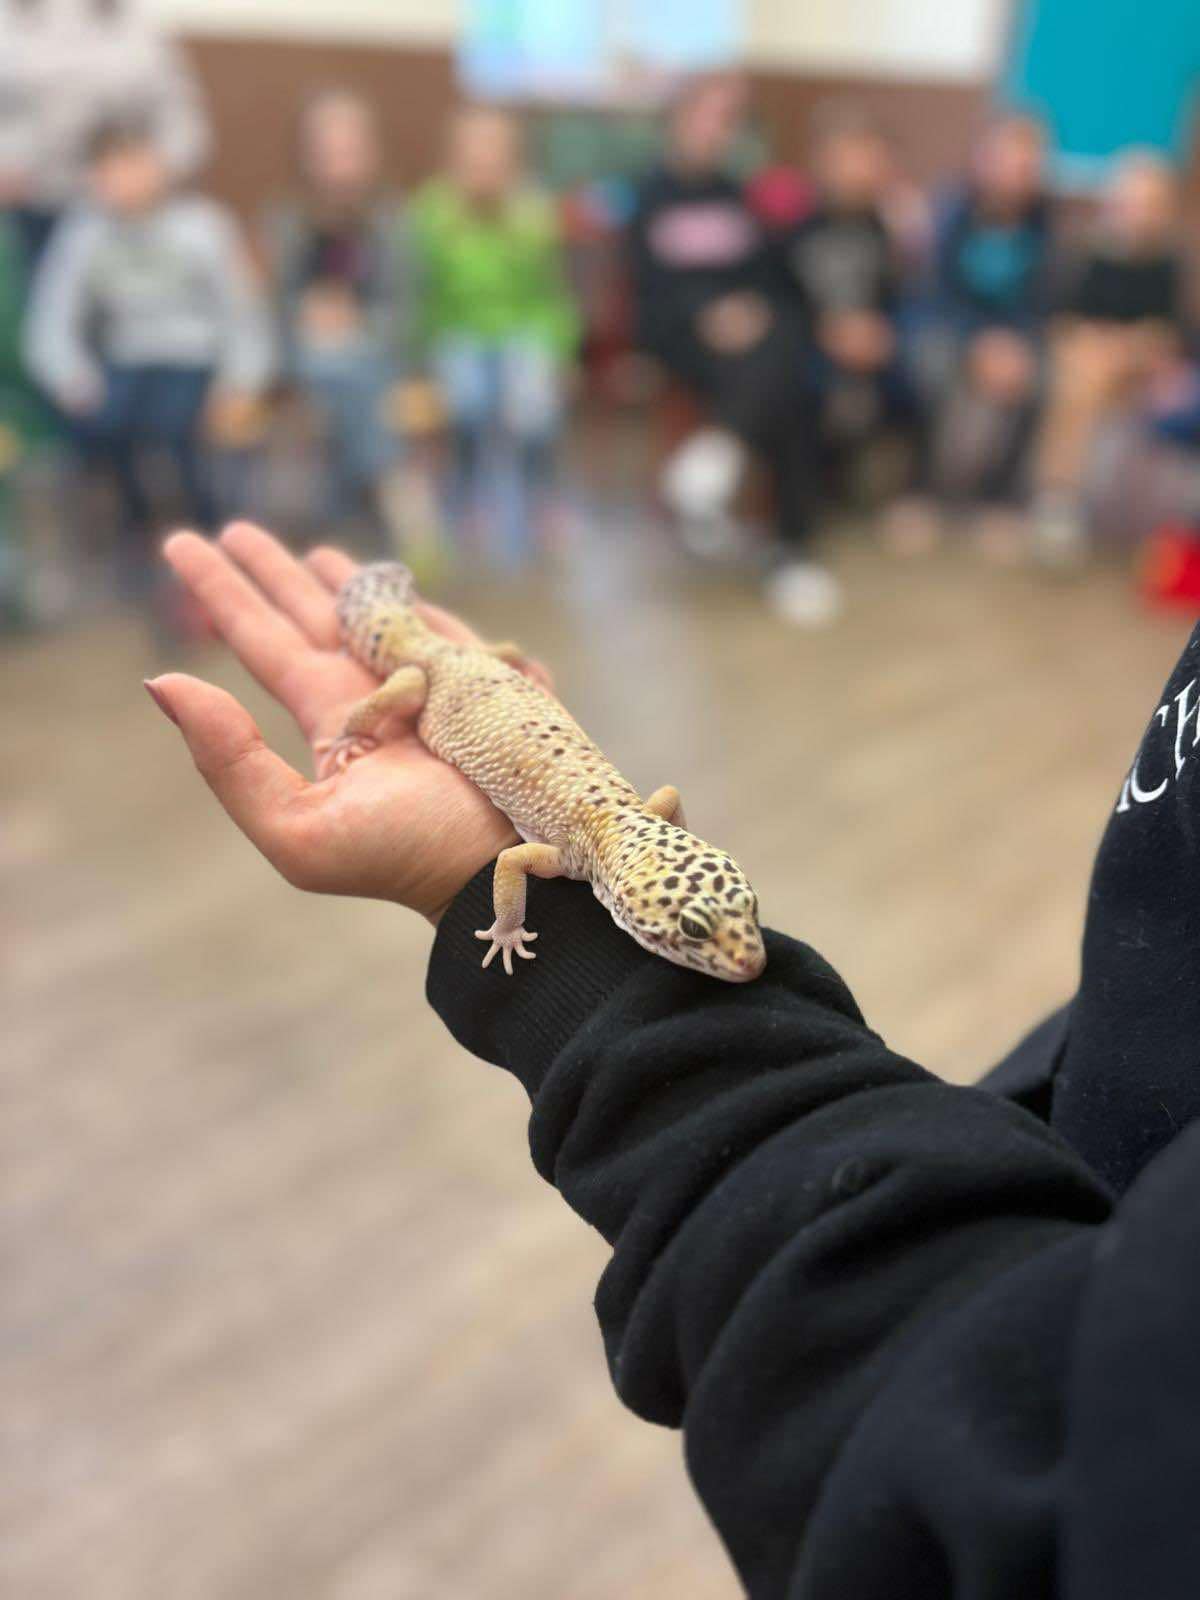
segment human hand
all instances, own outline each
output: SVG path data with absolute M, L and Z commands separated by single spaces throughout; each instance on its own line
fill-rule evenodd
M 54 392 L 54 398 L 60 409 L 69 416 L 84 417 L 98 410 L 104 400 L 104 384 L 99 375 L 89 370 L 80 370 L 69 379 L 58 385 Z
M 0 168 L 0 206 L 7 208 L 15 208 L 23 204 L 29 197 L 31 190 L 31 182 L 27 173 L 17 168 Z
M 424 378 L 410 377 L 396 382 L 389 389 L 382 400 L 382 413 L 385 423 L 407 439 L 430 437 L 444 427 L 446 422 L 446 409 L 443 397 L 436 384 Z
M 250 391 L 216 388 L 210 395 L 205 408 L 205 425 L 209 439 L 218 446 L 229 449 L 244 449 L 254 444 L 261 436 L 266 420 L 265 406 L 260 396 Z
M 336 281 L 315 282 L 302 296 L 299 309 L 300 328 L 304 338 L 316 346 L 338 346 L 347 342 L 362 329 L 362 309 L 348 290 Z
M 699 316 L 700 335 L 711 348 L 725 354 L 738 354 L 758 344 L 768 331 L 772 319 L 769 306 L 762 296 L 750 291 L 725 295 L 710 303 Z
M 894 338 L 889 321 L 879 313 L 868 310 L 849 310 L 831 314 L 822 321 L 818 336 L 823 349 L 836 364 L 856 372 L 875 371 L 889 361 L 894 348 Z
M 158 704 L 178 725 L 199 770 L 230 817 L 288 882 L 307 891 L 392 900 L 435 921 L 476 871 L 518 838 L 510 823 L 457 769 L 431 755 L 410 727 L 332 777 L 311 783 L 267 747 L 250 715 L 229 693 L 189 675 L 168 673 L 146 684 Z M 340 649 L 334 609 L 335 592 L 357 568 L 343 552 L 323 547 L 299 562 L 274 537 L 247 523 L 234 523 L 215 545 L 191 533 L 177 533 L 165 542 L 164 556 L 243 665 L 293 716 L 311 746 L 340 733 L 349 709 L 376 686 L 376 680 Z M 451 639 L 472 643 L 477 637 L 462 621 L 435 606 L 417 603 L 428 624 Z M 548 688 L 546 672 L 533 663 L 528 674 Z
M 967 357 L 968 367 L 973 383 L 982 393 L 1000 404 L 1011 405 L 1026 397 L 1032 390 L 1036 372 L 1035 354 L 1028 341 L 1020 335 L 1007 329 L 993 328 L 979 333 L 971 342 Z

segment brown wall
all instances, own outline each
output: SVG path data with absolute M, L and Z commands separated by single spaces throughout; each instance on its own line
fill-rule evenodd
M 299 109 L 316 90 L 342 84 L 362 92 L 377 106 L 383 123 L 391 171 L 405 187 L 426 174 L 438 157 L 442 124 L 455 96 L 453 57 L 445 50 L 204 36 L 184 41 L 208 97 L 216 135 L 216 154 L 209 177 L 212 190 L 249 215 L 287 184 L 292 167 L 293 132 Z M 986 99 L 985 87 L 856 77 L 809 77 L 797 72 L 752 73 L 753 97 L 776 154 L 785 161 L 801 161 L 811 112 L 821 101 L 846 97 L 869 104 L 898 141 L 905 163 L 918 179 L 939 175 L 959 163 Z
M 943 176 L 959 168 L 988 103 L 988 85 L 854 76 L 810 76 L 795 71 L 757 72 L 751 78 L 754 103 L 776 154 L 784 161 L 802 163 L 807 149 L 807 131 L 818 106 L 845 99 L 865 106 L 897 144 L 902 165 L 915 178 L 922 181 Z
M 293 168 L 294 132 L 299 111 L 314 92 L 334 86 L 345 86 L 363 93 L 377 109 L 383 125 L 390 170 L 398 184 L 405 187 L 427 174 L 438 158 L 443 121 L 455 95 L 451 53 L 439 49 L 386 47 L 207 36 L 185 39 L 185 48 L 203 84 L 214 127 L 216 152 L 207 178 L 212 191 L 249 216 L 287 187 Z

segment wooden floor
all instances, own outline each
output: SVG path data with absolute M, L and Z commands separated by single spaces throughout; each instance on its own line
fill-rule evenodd
M 277 880 L 219 814 L 139 682 L 157 664 L 136 625 L 112 620 L 6 649 L 0 659 L 4 1031 L 0 1155 L 3 1213 L 0 1325 L 0 1592 L 17 1600 L 729 1600 L 738 1586 L 686 1483 L 677 1437 L 626 1416 L 609 1390 L 589 1301 L 605 1250 L 534 1175 L 526 1157 L 523 1095 L 500 1073 L 463 1056 L 422 1002 L 427 929 L 395 908 L 303 898 Z M 845 623 L 823 635 L 799 636 L 765 618 L 750 584 L 683 569 L 639 516 L 611 515 L 561 567 L 522 593 L 502 585 L 466 597 L 486 632 L 518 636 L 557 665 L 562 694 L 640 787 L 678 782 L 695 827 L 734 850 L 760 889 L 765 919 L 812 942 L 845 973 L 872 1023 L 896 1046 L 956 1080 L 970 1080 L 1071 987 L 1091 849 L 1186 627 L 1140 614 L 1115 572 L 1061 589 L 1025 574 L 984 572 L 961 550 L 916 568 L 896 568 L 852 536 L 836 555 L 851 598 Z M 215 650 L 189 664 L 239 688 L 281 742 L 292 736 Z

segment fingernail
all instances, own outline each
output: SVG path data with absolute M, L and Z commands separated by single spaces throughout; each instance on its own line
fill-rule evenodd
M 150 680 L 143 680 L 145 688 L 153 701 L 168 719 L 178 727 L 179 723 L 178 718 L 165 692 L 154 682 Z

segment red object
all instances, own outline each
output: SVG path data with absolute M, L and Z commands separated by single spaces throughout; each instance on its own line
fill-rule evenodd
M 1200 612 L 1200 527 L 1175 522 L 1158 527 L 1145 541 L 1140 563 L 1139 590 L 1148 603 L 1160 607 Z
M 789 167 L 778 165 L 761 168 L 747 183 L 745 190 L 747 206 L 769 231 L 783 231 L 799 223 L 813 207 L 814 191 L 810 182 L 800 173 Z

